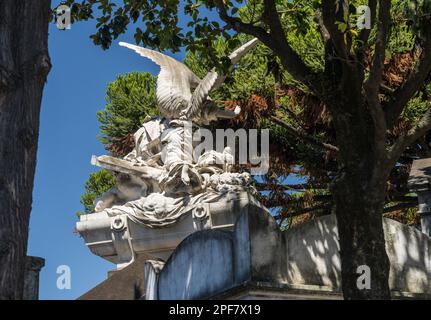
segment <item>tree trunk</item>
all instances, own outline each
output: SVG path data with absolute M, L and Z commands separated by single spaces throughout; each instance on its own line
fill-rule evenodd
M 388 281 L 390 265 L 385 246 L 382 215 L 386 192 L 386 183 L 393 164 L 387 159 L 386 140 L 386 131 L 383 124 L 378 123 L 378 118 L 374 115 L 378 110 L 376 106 L 370 103 L 371 97 L 367 97 L 363 89 L 364 74 L 361 70 L 362 66 L 355 64 L 341 64 L 337 59 L 327 60 L 325 96 L 324 100 L 330 108 L 338 147 L 337 161 L 339 165 L 339 171 L 331 186 L 338 226 L 340 249 L 342 290 L 345 299 L 390 299 L 390 293 Z M 361 284 L 363 268 L 369 267 L 371 288 L 362 288 Z
M 382 215 L 383 201 L 381 201 L 382 195 L 384 200 L 384 191 L 370 188 L 366 190 L 359 188 L 352 183 L 348 181 L 348 175 L 345 182 L 339 184 L 340 189 L 335 194 L 336 207 L 340 244 L 340 253 L 342 264 L 342 286 L 343 294 L 345 299 L 390 299 L 390 293 L 388 284 L 389 272 L 389 260 L 386 254 L 382 220 Z M 361 274 L 357 268 L 361 266 L 369 266 L 371 273 L 370 289 L 364 289 L 358 286 L 358 279 Z M 358 195 L 358 191 L 362 193 Z
M 340 247 L 342 290 L 345 299 L 390 299 L 390 292 L 388 283 L 390 264 L 385 247 L 382 213 L 385 198 L 386 174 L 387 170 L 382 168 L 377 164 L 372 164 L 368 161 L 356 164 L 343 170 L 333 189 L 336 215 L 338 224 Z M 357 268 L 363 266 L 369 267 L 370 275 L 370 289 L 361 287 L 364 282 L 360 277 L 364 271 Z M 376 173 L 379 177 L 375 179 L 374 178 Z
M 0 7 L 0 299 L 22 299 L 26 258 L 29 218 L 30 216 L 38 137 L 40 108 L 43 89 L 50 66 L 48 51 L 48 26 L 50 14 L 50 0 L 0 0 Z

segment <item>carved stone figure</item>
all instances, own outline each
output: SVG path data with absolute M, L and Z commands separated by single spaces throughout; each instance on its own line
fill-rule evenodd
M 206 124 L 218 118 L 231 118 L 239 113 L 239 109 L 234 111 L 222 110 L 208 97 L 209 93 L 222 84 L 226 76 L 218 73 L 214 68 L 201 80 L 183 64 L 170 57 L 155 51 L 125 43 L 119 43 L 158 63 L 161 68 L 157 83 L 157 99 L 163 117 L 155 117 L 148 119 L 134 135 L 135 149 L 122 159 L 107 156 L 93 157 L 92 163 L 113 172 L 117 180 L 117 186 L 104 194 L 95 202 L 95 212 L 105 211 L 110 216 L 126 214 L 134 221 L 151 228 L 168 226 L 178 221 L 184 213 L 194 206 L 201 206 L 206 203 L 221 201 L 229 194 L 251 190 L 249 186 L 251 179 L 248 173 L 231 173 L 234 159 L 229 147 L 222 152 L 208 150 L 194 160 L 193 153 L 193 133 L 200 129 L 199 125 Z M 232 53 L 229 57 L 233 65 L 257 44 L 257 40 L 253 39 Z

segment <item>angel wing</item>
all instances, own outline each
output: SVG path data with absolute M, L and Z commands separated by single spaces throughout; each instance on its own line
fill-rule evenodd
M 204 101 L 208 99 L 209 93 L 217 88 L 224 82 L 226 75 L 220 74 L 214 69 L 209 72 L 202 80 L 197 76 L 184 64 L 162 53 L 149 49 L 123 42 L 118 44 L 133 50 L 140 55 L 151 60 L 160 66 L 161 70 L 157 79 L 157 87 L 156 94 L 160 109 L 165 116 L 169 118 L 176 118 L 183 114 L 187 115 L 187 119 L 193 119 L 199 111 Z M 258 43 L 258 39 L 255 38 L 235 50 L 229 57 L 233 66 Z
M 189 106 L 192 98 L 192 90 L 198 87 L 202 80 L 197 76 L 184 64 L 162 53 L 149 49 L 123 42 L 120 42 L 119 45 L 133 50 L 140 55 L 151 60 L 160 66 L 160 72 L 157 79 L 157 88 L 156 93 L 158 102 L 162 112 L 169 118 L 172 117 L 178 117 L 179 112 Z
M 195 90 L 192 95 L 190 104 L 187 113 L 188 117 L 191 118 L 198 112 L 203 102 L 207 99 L 210 92 L 216 89 L 223 83 L 227 75 L 218 73 L 215 68 L 209 72 L 199 84 Z M 243 45 L 230 54 L 229 57 L 232 66 L 238 63 L 242 57 L 246 55 L 249 51 L 255 47 L 259 41 L 257 38 L 253 38 L 253 39 Z

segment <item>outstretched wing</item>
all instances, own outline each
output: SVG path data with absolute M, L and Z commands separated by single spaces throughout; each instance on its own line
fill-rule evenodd
M 157 88 L 156 93 L 159 106 L 167 117 L 176 116 L 185 107 L 189 105 L 192 97 L 191 90 L 197 87 L 201 81 L 186 65 L 162 53 L 149 49 L 123 42 L 120 42 L 119 45 L 133 50 L 140 55 L 149 59 L 159 65 L 161 69 L 157 79 Z
M 187 113 L 189 117 L 193 117 L 198 111 L 203 102 L 208 98 L 209 93 L 213 90 L 217 89 L 224 81 L 227 75 L 218 73 L 215 69 L 212 69 L 204 78 L 199 84 L 193 93 L 191 98 L 191 102 Z M 230 60 L 232 65 L 237 64 L 243 56 L 256 46 L 259 41 L 257 38 L 254 38 L 237 49 L 229 55 Z

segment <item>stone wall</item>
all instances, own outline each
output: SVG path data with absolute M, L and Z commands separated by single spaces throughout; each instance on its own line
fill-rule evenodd
M 156 295 L 157 299 L 199 299 L 215 297 L 225 292 L 247 284 L 265 284 L 266 289 L 283 288 L 285 294 L 294 288 L 302 288 L 302 292 L 325 292 L 329 294 L 340 293 L 340 265 L 338 234 L 335 217 L 331 215 L 318 218 L 284 232 L 280 232 L 273 218 L 258 208 L 251 206 L 240 215 L 233 232 L 210 230 L 200 231 L 186 238 L 178 247 L 160 272 Z M 391 262 L 390 287 L 395 297 L 431 297 L 431 272 L 430 237 L 413 228 L 404 225 L 392 220 L 384 219 L 384 227 L 388 254 Z

